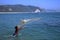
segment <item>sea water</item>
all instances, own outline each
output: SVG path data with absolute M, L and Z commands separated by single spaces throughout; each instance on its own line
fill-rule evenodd
M 60 40 L 60 12 L 49 12 L 47 13 L 17 13 L 13 14 L 15 13 L 8 14 L 4 13 L 5 14 L 0 14 L 0 40 Z M 13 34 L 15 30 L 14 27 L 19 24 L 20 24 L 20 20 L 23 19 L 30 19 L 31 18 L 40 18 L 40 20 L 31 22 L 26 24 L 23 29 L 19 31 L 18 37 L 14 37 L 13 39 L 13 37 L 9 38 L 9 36 Z

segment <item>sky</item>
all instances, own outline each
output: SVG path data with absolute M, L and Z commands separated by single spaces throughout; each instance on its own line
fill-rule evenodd
M 10 4 L 14 5 L 17 4 L 28 5 L 37 6 L 44 9 L 51 9 L 60 10 L 60 0 L 0 0 L 0 5 L 9 5 L 7 4 L 12 5 Z

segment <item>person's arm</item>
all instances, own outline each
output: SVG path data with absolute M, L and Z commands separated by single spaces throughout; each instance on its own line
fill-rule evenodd
M 24 25 L 20 26 L 17 28 L 20 30 L 24 28 Z

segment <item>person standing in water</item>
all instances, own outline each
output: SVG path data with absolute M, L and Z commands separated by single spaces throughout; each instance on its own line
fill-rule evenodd
M 13 35 L 13 36 L 17 36 L 19 31 L 20 29 L 21 31 L 22 27 L 19 28 L 18 26 L 15 26 L 15 31 Z
M 15 26 L 15 31 L 13 35 L 13 36 L 17 36 L 19 31 L 20 30 L 24 28 L 23 25 L 24 27 L 25 22 L 23 21 L 21 21 L 21 26 Z
M 15 26 L 15 31 L 13 35 L 14 37 L 14 35 L 18 35 L 19 28 L 17 27 L 19 26 Z

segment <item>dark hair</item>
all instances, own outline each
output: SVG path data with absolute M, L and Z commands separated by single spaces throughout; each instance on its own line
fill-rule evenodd
M 15 29 L 19 27 L 15 26 Z

